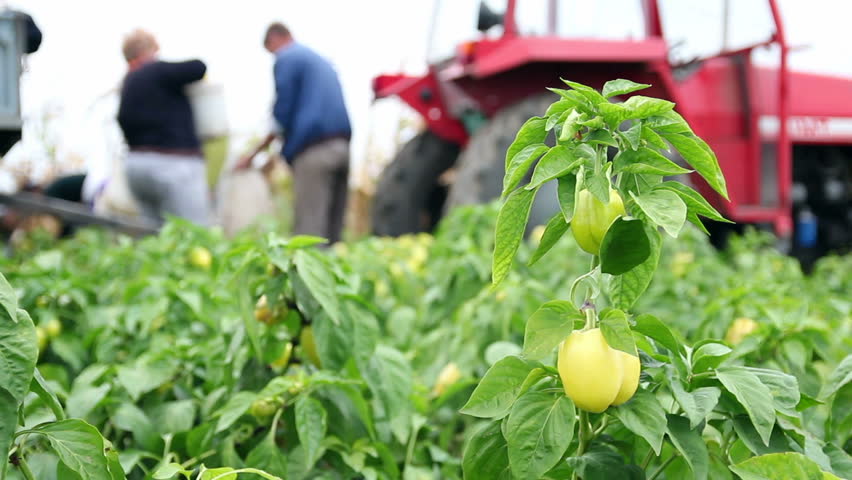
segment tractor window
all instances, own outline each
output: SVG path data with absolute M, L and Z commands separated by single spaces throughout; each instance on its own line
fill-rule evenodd
M 695 59 L 713 56 L 721 52 L 737 50 L 767 41 L 774 34 L 774 24 L 769 3 L 765 0 L 659 0 L 664 32 L 672 49 L 671 55 L 673 63 L 682 63 Z
M 431 64 L 454 56 L 457 47 L 464 42 L 481 38 L 484 34 L 477 30 L 479 23 L 483 18 L 498 23 L 484 33 L 488 36 L 498 36 L 502 34 L 502 17 L 507 7 L 507 0 L 436 0 L 429 46 L 428 59 Z M 482 4 L 486 9 L 480 9 Z
M 639 39 L 644 37 L 644 17 L 640 0 L 518 0 L 516 4 L 516 20 L 520 34 L 527 36 L 540 36 L 551 35 L 576 38 L 619 39 Z

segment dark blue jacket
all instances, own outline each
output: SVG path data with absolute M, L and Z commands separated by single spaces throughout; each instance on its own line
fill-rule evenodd
M 273 115 L 284 131 L 285 140 L 282 153 L 288 162 L 292 163 L 300 153 L 315 143 L 331 137 L 350 137 L 351 127 L 339 80 L 335 71 L 329 62 L 307 47 L 297 43 L 292 43 L 277 52 L 274 68 L 275 85 L 277 98 L 273 110 Z
M 182 62 L 153 61 L 126 75 L 121 90 L 118 121 L 129 147 L 134 148 L 149 147 L 193 151 L 200 151 L 201 144 L 197 135 L 190 101 L 184 90 L 187 85 L 202 79 L 206 71 L 206 65 L 198 59 Z

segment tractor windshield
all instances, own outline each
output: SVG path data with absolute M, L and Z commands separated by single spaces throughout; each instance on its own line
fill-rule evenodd
M 607 39 L 639 39 L 644 37 L 644 17 L 640 0 L 516 0 L 515 17 L 519 34 L 523 36 L 552 36 Z M 508 4 L 508 0 L 436 0 L 428 56 L 430 64 L 453 57 L 457 47 L 464 42 L 486 37 L 499 37 L 503 32 L 503 20 Z
M 489 17 L 500 23 L 487 30 L 484 35 L 493 36 L 499 36 L 502 32 L 502 19 L 507 7 L 507 0 L 436 0 L 435 5 L 428 55 L 428 62 L 433 63 L 453 57 L 457 48 L 461 43 L 479 38 L 484 34 L 478 31 L 480 17 Z
M 765 42 L 771 38 L 774 33 L 775 27 L 769 3 L 765 0 L 727 0 L 705 1 L 659 0 L 663 26 L 668 42 L 672 47 L 671 58 L 674 63 L 684 63 L 697 58 L 711 57 L 721 52 L 738 50 Z

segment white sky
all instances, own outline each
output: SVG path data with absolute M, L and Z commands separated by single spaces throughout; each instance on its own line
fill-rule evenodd
M 390 107 L 371 107 L 371 80 L 377 73 L 404 71 L 422 73 L 434 0 L 243 0 L 239 2 L 200 0 L 8 0 L 9 5 L 30 12 L 44 33 L 42 48 L 28 59 L 28 70 L 22 79 L 22 102 L 26 118 L 31 121 L 52 110 L 57 116 L 52 139 L 62 152 L 73 151 L 92 159 L 107 155 L 104 138 L 114 138 L 117 133 L 104 119 L 111 119 L 114 102 L 95 102 L 118 84 L 126 68 L 119 49 L 123 35 L 137 26 L 151 30 L 158 38 L 164 59 L 200 58 L 208 64 L 208 77 L 224 85 L 231 128 L 236 135 L 262 135 L 268 122 L 268 112 L 272 99 L 271 56 L 262 49 L 261 38 L 266 24 L 277 19 L 288 25 L 297 39 L 329 58 L 339 70 L 354 129 L 353 156 L 356 162 L 364 157 L 368 135 L 391 136 L 400 111 Z M 852 15 L 852 0 L 780 0 L 791 42 L 810 48 L 791 55 L 794 68 L 852 76 L 852 57 L 848 50 L 850 37 L 848 23 Z M 682 22 L 666 22 L 671 41 L 686 35 L 691 43 L 712 43 L 719 40 L 721 28 L 715 20 L 721 11 L 721 0 L 660 0 L 668 17 L 683 18 Z M 763 13 L 767 0 L 734 0 L 732 31 L 760 39 L 767 24 L 755 12 Z M 599 5 L 598 12 L 613 12 L 612 5 L 640 0 L 565 0 L 568 4 Z M 530 6 L 546 0 L 519 0 Z M 469 0 L 444 0 L 463 4 Z M 31 134 L 28 142 L 39 142 Z

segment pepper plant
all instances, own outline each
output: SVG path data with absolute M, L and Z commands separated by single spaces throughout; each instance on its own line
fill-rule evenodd
M 0 460 L 0 480 L 5 480 L 10 463 L 25 480 L 37 480 L 29 464 L 39 456 L 33 445 L 40 442 L 48 445 L 61 461 L 56 474 L 59 478 L 120 480 L 125 478 L 117 452 L 95 427 L 81 419 L 70 418 L 36 365 L 39 354 L 39 343 L 37 329 L 26 310 L 19 308 L 16 294 L 4 276 L 0 273 Z M 28 416 L 25 408 L 26 398 L 31 395 L 38 397 L 49 409 L 54 419 L 35 423 Z
M 567 80 L 568 89 L 550 89 L 559 96 L 542 116 L 528 119 L 507 151 L 503 193 L 504 201 L 497 220 L 492 273 L 495 286 L 507 277 L 524 235 L 531 205 L 543 184 L 556 181 L 560 210 L 549 221 L 529 264 L 537 263 L 568 231 L 590 258 L 548 259 L 552 263 L 589 261 L 589 269 L 564 288 L 564 298 L 544 303 L 527 321 L 522 353 L 504 357 L 489 368 L 461 412 L 488 420 L 470 437 L 464 450 L 463 468 L 465 479 L 664 478 L 720 479 L 830 478 L 847 469 L 849 455 L 806 427 L 802 412 L 821 402 L 800 392 L 796 377 L 778 371 L 739 364 L 724 341 L 711 338 L 688 345 L 661 318 L 631 310 L 651 282 L 660 259 L 663 238 L 677 238 L 688 222 L 707 233 L 700 217 L 716 221 L 727 221 L 694 189 L 669 177 L 695 172 L 714 190 L 727 199 L 726 184 L 715 154 L 668 101 L 634 94 L 650 86 L 622 79 L 607 82 L 601 91 Z M 692 170 L 671 161 L 677 152 Z

